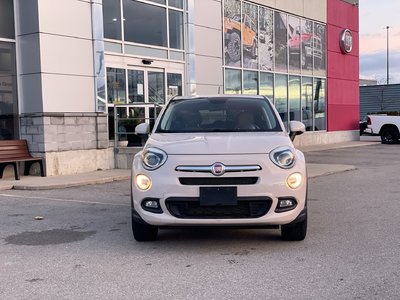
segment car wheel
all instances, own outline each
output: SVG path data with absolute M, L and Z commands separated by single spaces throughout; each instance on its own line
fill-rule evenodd
M 387 127 L 389 128 L 384 128 L 381 133 L 381 138 L 382 144 L 393 144 L 398 142 L 399 137 L 399 133 L 397 129 L 392 127 Z
M 293 224 L 282 225 L 281 228 L 281 235 L 283 240 L 292 241 L 300 241 L 305 239 L 307 231 L 307 212 L 303 221 Z
M 134 219 L 133 214 L 132 216 L 132 227 L 133 235 L 136 241 L 140 242 L 147 241 L 153 241 L 157 239 L 158 233 L 158 228 L 159 227 L 140 223 Z
M 229 57 L 231 61 L 236 62 L 240 60 L 241 56 L 241 41 L 240 36 L 237 32 L 233 32 L 230 37 L 230 39 L 228 43 L 228 47 L 227 48 Z

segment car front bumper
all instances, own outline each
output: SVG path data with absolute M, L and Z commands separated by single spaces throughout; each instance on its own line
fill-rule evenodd
M 177 156 L 171 155 L 163 166 L 154 171 L 146 171 L 142 165 L 140 155 L 136 156 L 133 163 L 131 184 L 132 188 L 132 207 L 135 213 L 146 223 L 159 226 L 196 226 L 223 225 L 227 226 L 241 225 L 245 226 L 272 225 L 281 225 L 293 222 L 304 210 L 306 205 L 307 179 L 304 156 L 301 152 L 297 150 L 296 157 L 296 165 L 288 170 L 281 169 L 272 163 L 267 154 L 229 155 L 181 155 Z M 200 201 L 200 187 L 237 187 L 238 202 L 248 211 L 247 204 L 252 211 L 255 207 L 248 202 L 255 201 L 255 206 L 264 201 L 271 202 L 266 212 L 260 216 L 244 217 L 213 217 L 213 207 L 202 207 L 198 205 Z M 194 165 L 207 166 L 219 161 L 225 165 L 259 165 L 262 170 L 254 171 L 227 173 L 218 177 L 210 173 L 184 172 L 175 171 L 178 165 Z M 193 217 L 177 216 L 169 204 L 171 200 L 177 200 L 188 201 L 195 206 L 194 211 L 206 213 L 208 208 L 212 212 L 209 216 Z M 146 191 L 139 190 L 135 183 L 135 177 L 141 173 L 151 178 L 152 182 L 151 188 Z M 142 204 L 143 199 L 156 199 L 161 207 L 163 213 L 155 213 L 143 209 Z M 288 175 L 299 172 L 303 178 L 302 184 L 295 190 L 289 188 L 286 182 Z M 279 200 L 283 198 L 296 200 L 297 204 L 292 210 L 281 212 L 276 212 Z M 183 179 L 196 182 L 199 178 L 207 183 L 219 178 L 224 179 L 228 184 L 215 185 L 201 184 L 182 184 Z M 252 177 L 255 181 L 245 184 L 229 184 L 230 180 L 240 182 Z M 236 212 L 242 208 L 236 207 L 226 207 L 226 211 L 230 209 Z M 224 206 L 214 207 L 214 210 L 225 211 Z

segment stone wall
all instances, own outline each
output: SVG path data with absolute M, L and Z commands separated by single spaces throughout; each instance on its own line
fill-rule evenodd
M 27 140 L 30 152 L 35 156 L 45 157 L 47 175 L 73 174 L 83 172 L 114 168 L 113 148 L 109 149 L 108 131 L 107 124 L 107 114 L 99 113 L 36 113 L 34 114 L 24 114 L 20 116 L 20 137 Z

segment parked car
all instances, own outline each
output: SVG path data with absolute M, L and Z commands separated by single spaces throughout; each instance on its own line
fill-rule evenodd
M 211 97 L 178 97 L 171 100 L 161 113 L 143 150 L 134 156 L 131 183 L 132 226 L 134 238 L 138 241 L 156 240 L 159 227 L 184 226 L 256 226 L 280 228 L 283 240 L 304 240 L 307 229 L 307 179 L 305 159 L 302 152 L 294 148 L 291 139 L 305 131 L 304 124 L 294 121 L 290 122 L 290 132 L 287 133 L 277 111 L 267 98 L 260 96 L 226 95 Z M 149 134 L 149 124 L 143 123 L 136 126 L 136 134 Z
M 369 130 L 372 135 L 381 135 L 381 140 L 383 144 L 391 144 L 398 143 L 400 135 L 399 133 L 400 123 L 400 116 L 384 115 L 367 115 L 367 130 Z

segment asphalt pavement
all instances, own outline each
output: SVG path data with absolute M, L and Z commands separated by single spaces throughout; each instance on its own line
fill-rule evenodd
M 134 241 L 130 227 L 129 180 L 53 190 L 12 190 L 0 191 L 0 299 L 246 299 L 400 299 L 400 266 L 399 245 L 400 211 L 398 175 L 400 145 L 376 145 L 307 152 L 306 159 L 311 164 L 353 165 L 356 169 L 310 179 L 309 194 L 309 234 L 303 242 L 282 242 L 278 230 L 189 229 L 162 230 L 158 242 L 138 243 Z

